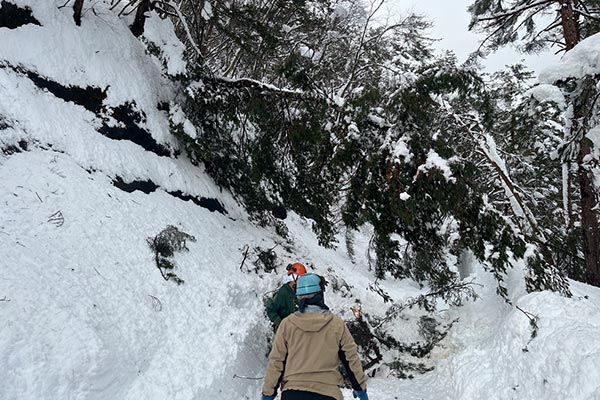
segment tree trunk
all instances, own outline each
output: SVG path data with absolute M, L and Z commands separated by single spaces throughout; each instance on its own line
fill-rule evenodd
M 584 81 L 581 93 L 574 99 L 573 110 L 572 130 L 574 134 L 580 131 L 580 148 L 577 159 L 578 169 L 578 178 L 581 196 L 581 219 L 586 269 L 586 282 L 595 286 L 600 286 L 600 235 L 597 215 L 595 209 L 597 201 L 592 173 L 586 163 L 591 154 L 591 142 L 585 137 L 586 129 L 585 123 L 587 106 L 591 106 L 591 100 L 595 85 L 591 82 Z M 572 0 L 559 0 L 561 19 L 565 41 L 566 51 L 571 50 L 580 40 L 579 24 L 574 13 Z
M 573 8 L 573 0 L 559 0 L 560 5 L 561 23 L 563 28 L 563 32 L 565 40 L 566 51 L 568 51 L 574 47 L 580 40 L 579 24 L 576 18 Z
M 586 266 L 586 280 L 589 284 L 600 287 L 600 233 L 598 227 L 598 220 L 594 208 L 597 203 L 595 193 L 595 189 L 592 184 L 592 173 L 585 166 L 584 158 L 590 154 L 590 144 L 589 140 L 584 138 L 581 144 L 581 150 L 578 157 L 579 168 L 578 172 L 581 194 L 582 220 L 582 225 L 584 240 L 584 251 Z
M 77 26 L 81 26 L 81 17 L 84 0 L 75 0 L 75 2 L 73 6 L 73 17 Z
M 134 21 L 130 28 L 131 31 L 135 37 L 140 37 L 144 32 L 145 25 L 145 21 L 147 18 L 146 13 L 151 10 L 152 4 L 150 0 L 142 0 L 137 9 Z
M 571 193 L 572 182 L 571 173 L 571 161 L 564 161 L 562 165 L 562 187 L 563 207 L 565 227 L 569 233 L 573 230 L 574 217 L 573 214 L 573 203 Z
M 597 205 L 597 198 L 596 189 L 593 183 L 593 174 L 590 169 L 589 162 L 591 151 L 591 141 L 584 135 L 587 131 L 587 109 L 591 113 L 596 92 L 594 79 L 590 77 L 582 82 L 581 94 L 579 96 L 580 101 L 575 103 L 575 112 L 573 124 L 573 129 L 578 129 L 583 132 L 580 144 L 580 150 L 577 158 L 578 166 L 578 177 L 581 194 L 581 206 L 582 228 L 584 239 L 584 251 L 586 267 L 586 282 L 592 285 L 600 287 L 600 232 L 598 224 L 598 216 L 595 209 Z

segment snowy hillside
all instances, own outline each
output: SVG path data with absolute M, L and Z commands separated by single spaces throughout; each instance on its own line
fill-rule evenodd
M 71 7 L 60 7 L 65 1 L 12 0 L 0 2 L 0 21 L 6 21 L 2 13 L 16 8 L 23 17 L 16 26 L 0 26 L 0 237 L 0 400 L 34 399 L 258 399 L 262 380 L 264 372 L 271 328 L 263 312 L 263 296 L 278 287 L 287 262 L 301 261 L 340 286 L 325 293 L 328 305 L 345 319 L 353 319 L 350 309 L 358 299 L 365 314 L 383 316 L 390 305 L 373 290 L 374 278 L 367 259 L 368 231 L 356 237 L 356 260 L 352 262 L 342 245 L 336 251 L 320 248 L 309 222 L 290 212 L 285 220 L 290 233 L 287 241 L 272 229 L 256 226 L 230 193 L 217 187 L 203 171 L 187 159 L 169 132 L 169 104 L 175 101 L 176 89 L 165 74 L 176 75 L 185 67 L 181 58 L 183 47 L 174 35 L 171 23 L 154 15 L 148 20 L 143 42 L 129 32 L 130 17 L 119 17 L 104 0 L 84 15 L 81 28 L 74 24 Z M 457 308 L 441 304 L 434 317 L 442 327 L 452 325 L 446 337 L 421 362 L 433 370 L 404 380 L 391 376 L 386 365 L 370 371 L 369 394 L 372 399 L 545 399 L 600 399 L 600 290 L 574 282 L 571 300 L 549 292 L 526 294 L 518 265 L 508 286 L 513 303 L 538 318 L 534 337 L 528 316 L 495 295 L 495 279 L 475 263 L 464 261 L 464 279 L 475 283 L 480 299 Z M 186 282 L 181 285 L 163 279 L 147 241 L 171 224 L 192 236 L 185 251 L 176 253 L 174 273 Z M 415 282 L 389 279 L 376 283 L 396 303 L 428 292 Z M 410 342 L 419 340 L 418 320 L 425 312 L 413 308 L 394 321 L 394 336 Z M 279 267 L 274 273 L 256 272 L 257 249 L 274 249 Z M 150 55 L 145 41 L 161 48 L 161 55 Z M 352 399 L 351 390 L 343 391 L 346 399 Z

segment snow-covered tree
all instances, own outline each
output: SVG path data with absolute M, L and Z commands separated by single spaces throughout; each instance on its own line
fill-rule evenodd
M 434 288 L 449 287 L 459 279 L 457 266 L 460 255 L 468 250 L 492 270 L 498 281 L 499 294 L 506 295 L 502 281 L 512 259 L 527 257 L 533 269 L 544 257 L 544 252 L 516 221 L 494 205 L 485 182 L 485 171 L 471 155 L 477 140 L 467 143 L 457 139 L 464 136 L 464 128 L 452 116 L 470 113 L 491 98 L 476 67 L 458 67 L 452 53 L 434 57 L 430 41 L 423 32 L 429 23 L 415 14 L 385 26 L 372 21 L 381 1 L 363 7 L 361 2 L 308 1 L 291 4 L 267 3 L 279 10 L 271 17 L 265 17 L 265 2 L 249 2 L 228 2 L 212 8 L 206 24 L 221 24 L 201 42 L 205 62 L 189 73 L 183 111 L 198 129 L 191 133 L 174 117 L 173 131 L 188 144 L 189 154 L 204 166 L 220 185 L 230 188 L 261 223 L 272 223 L 283 207 L 313 220 L 313 226 L 323 246 L 335 246 L 337 233 L 370 224 L 374 230 L 372 245 L 375 276 L 411 277 Z M 562 289 L 565 284 L 555 270 L 538 268 L 531 275 L 540 282 L 530 289 Z M 267 47 L 259 22 L 266 18 L 273 26 Z M 215 45 L 217 36 L 222 38 L 222 54 Z M 234 12 L 232 6 L 244 8 L 244 17 Z M 182 111 L 173 105 L 170 113 L 177 115 Z M 235 38 L 226 33 L 234 26 Z M 261 52 L 260 62 L 253 58 Z
M 495 49 L 508 44 L 516 43 L 520 49 L 529 52 L 537 51 L 550 45 L 556 45 L 569 53 L 582 39 L 599 31 L 600 10 L 598 0 L 557 0 L 535 1 L 526 0 L 504 1 L 476 0 L 469 8 L 473 16 L 471 26 L 488 34 L 482 45 L 482 49 Z M 600 287 L 600 229 L 597 209 L 598 199 L 598 189 L 594 187 L 592 172 L 589 165 L 589 160 L 592 155 L 591 141 L 586 136 L 590 126 L 581 125 L 594 106 L 596 77 L 582 77 L 575 80 L 571 79 L 564 87 L 568 105 L 566 127 L 565 144 L 562 148 L 562 160 L 566 165 L 564 170 L 569 171 L 569 163 L 576 163 L 580 197 L 580 221 L 582 229 L 587 282 Z M 570 194 L 570 182 L 564 185 L 565 191 Z M 572 210 L 567 208 L 566 213 L 570 219 Z

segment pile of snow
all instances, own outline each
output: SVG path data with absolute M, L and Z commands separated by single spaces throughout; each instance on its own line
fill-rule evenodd
M 600 290 L 572 281 L 573 298 L 568 299 L 549 292 L 526 294 L 520 283 L 522 277 L 514 277 L 510 286 L 513 293 L 511 300 L 515 306 L 536 317 L 537 327 L 534 332 L 529 318 L 515 307 L 506 303 L 494 294 L 494 279 L 479 266 L 475 265 L 473 274 L 468 278 L 483 286 L 478 290 L 480 299 L 457 309 L 449 309 L 444 313 L 447 320 L 459 319 L 441 346 L 435 349 L 431 356 L 436 362 L 436 370 L 411 380 L 393 382 L 377 379 L 369 381 L 370 392 L 376 393 L 378 398 L 389 399 L 399 398 L 415 400 L 500 399 L 566 399 L 591 400 L 600 398 L 600 344 L 597 338 L 600 331 Z
M 588 75 L 596 75 L 600 74 L 600 32 L 589 37 L 582 41 L 569 51 L 565 53 L 560 62 L 543 70 L 540 74 L 539 78 L 540 82 L 551 84 L 571 78 L 581 78 Z
M 357 256 L 352 261 L 342 245 L 338 250 L 320 248 L 309 222 L 291 213 L 285 221 L 290 233 L 286 241 L 271 229 L 254 226 L 230 194 L 219 189 L 202 171 L 183 156 L 174 157 L 179 145 L 169 134 L 169 117 L 185 120 L 173 106 L 170 114 L 158 105 L 173 103 L 175 89 L 166 76 L 182 72 L 181 47 L 172 34 L 172 25 L 153 14 L 147 24 L 148 36 L 141 41 L 130 35 L 127 19 L 119 18 L 106 0 L 87 5 L 81 27 L 74 26 L 71 7 L 59 8 L 65 1 L 10 0 L 21 7 L 29 7 L 41 25 L 26 24 L 15 29 L 0 28 L 0 203 L 4 206 L 0 218 L 0 309 L 3 323 L 0 329 L 0 399 L 8 399 L 257 399 L 262 381 L 242 378 L 263 376 L 271 328 L 263 313 L 263 296 L 280 285 L 280 274 L 254 273 L 257 249 L 274 249 L 280 266 L 298 260 L 343 286 L 326 292 L 327 304 L 345 319 L 353 318 L 349 308 L 359 300 L 365 313 L 382 316 L 390 305 L 370 289 L 374 280 L 368 264 L 369 229 L 353 238 Z M 600 397 L 600 312 L 600 290 L 574 283 L 574 298 L 566 299 L 552 293 L 525 294 L 518 273 L 510 287 L 514 303 L 538 317 L 537 337 L 533 338 L 527 317 L 495 296 L 495 280 L 477 264 L 467 266 L 482 299 L 458 308 L 442 306 L 436 318 L 448 324 L 458 319 L 448 335 L 425 361 L 436 368 L 411 380 L 389 379 L 384 365 L 368 383 L 372 399 L 595 399 Z M 105 110 L 131 103 L 145 118 L 136 124 L 170 152 L 171 156 L 158 155 L 129 140 L 116 140 L 97 132 L 111 115 L 106 111 L 94 112 L 35 84 L 34 75 L 68 88 L 99 88 L 107 94 L 102 103 Z M 170 224 L 196 237 L 187 243 L 189 251 L 176 254 L 176 274 L 186 282 L 180 285 L 162 279 L 147 241 Z M 395 302 L 425 293 L 415 282 L 388 279 L 377 283 Z M 408 338 L 415 337 L 413 318 L 424 312 L 409 309 L 392 329 Z M 148 193 L 123 191 L 114 185 L 117 177 L 126 182 L 152 181 L 156 187 Z M 224 210 L 214 212 L 172 194 L 217 200 Z M 143 41 L 150 40 L 161 48 L 161 56 L 149 55 Z M 446 171 L 447 162 L 432 157 L 431 166 Z M 352 399 L 351 391 L 345 389 L 345 399 Z
M 541 103 L 549 102 L 553 102 L 557 104 L 560 109 L 563 110 L 566 108 L 566 101 L 564 96 L 561 90 L 556 86 L 549 84 L 540 84 L 535 86 L 526 92 L 524 96 L 531 96 Z

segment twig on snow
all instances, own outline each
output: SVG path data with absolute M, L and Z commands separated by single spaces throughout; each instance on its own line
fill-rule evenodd
M 235 374 L 233 376 L 234 380 L 236 378 L 240 379 L 255 380 L 260 380 L 264 379 L 264 376 L 258 377 L 253 377 L 243 376 Z
M 246 244 L 244 247 L 243 259 L 239 268 L 241 271 L 243 267 L 248 256 L 249 252 L 250 249 L 248 245 Z
M 534 314 L 524 310 L 518 306 L 514 305 L 516 309 L 523 313 L 529 320 L 531 331 L 530 338 L 526 345 L 522 350 L 523 352 L 527 352 L 529 351 L 527 347 L 537 336 L 539 328 L 538 323 L 539 318 L 536 314 L 535 316 Z
M 49 216 L 47 222 L 48 222 L 57 226 L 58 227 L 62 226 L 64 223 L 64 217 L 61 211 L 59 210 Z
M 158 312 L 162 311 L 163 306 L 161 300 L 156 297 L 152 295 L 148 295 L 152 300 L 153 301 L 152 308 L 153 310 Z

